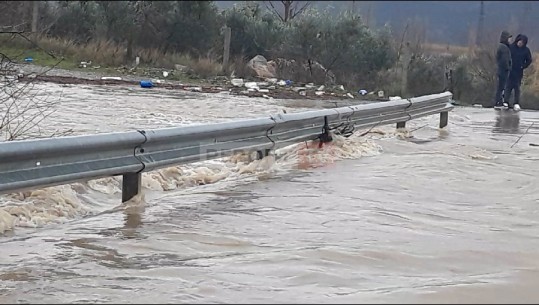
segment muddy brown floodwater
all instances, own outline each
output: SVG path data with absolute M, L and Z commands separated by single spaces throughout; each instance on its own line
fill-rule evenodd
M 120 178 L 109 178 L 49 188 L 24 194 L 0 195 L 0 303 L 371 303 L 509 303 L 538 302 L 539 292 L 534 285 L 539 279 L 539 187 L 537 180 L 539 149 L 539 112 L 497 113 L 493 109 L 457 108 L 450 115 L 448 130 L 437 130 L 438 116 L 431 116 L 408 122 L 406 131 L 396 132 L 393 125 L 376 127 L 365 137 L 338 138 L 322 151 L 308 151 L 303 144 L 281 149 L 273 157 L 251 162 L 243 155 L 164 169 L 143 174 L 144 196 L 121 205 Z M 43 83 L 37 86 L 41 95 L 60 99 L 59 110 L 48 119 L 43 131 L 72 129 L 76 135 L 175 126 L 257 117 L 282 111 L 292 112 L 327 107 L 325 102 L 232 97 L 227 94 L 206 94 L 112 86 L 62 85 Z

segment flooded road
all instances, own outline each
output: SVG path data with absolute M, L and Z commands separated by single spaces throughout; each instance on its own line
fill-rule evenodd
M 534 284 L 539 278 L 539 186 L 536 182 L 539 148 L 529 144 L 539 144 L 539 112 L 496 112 L 492 109 L 458 108 L 450 113 L 448 130 L 438 131 L 438 115 L 410 121 L 405 132 L 396 132 L 393 126 L 376 127 L 365 137 L 338 138 L 323 150 L 306 154 L 305 143 L 279 150 L 275 156 L 255 162 L 243 155 L 161 170 L 143 175 L 144 196 L 121 205 L 120 178 L 109 178 L 0 197 L 0 297 L 0 303 L 420 303 L 509 303 L 538 302 L 539 294 Z M 282 111 L 293 112 L 328 106 L 322 102 L 312 103 L 184 93 L 162 90 L 144 91 L 138 90 L 48 85 L 47 92 L 62 96 L 60 109 L 48 120 L 44 130 L 69 130 L 81 134 L 163 127 L 257 117 Z

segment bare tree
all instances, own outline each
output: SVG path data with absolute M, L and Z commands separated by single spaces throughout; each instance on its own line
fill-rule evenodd
M 32 16 L 33 3 L 30 1 L 0 1 L 0 26 L 4 27 L 9 26 L 17 25 L 16 30 L 30 30 L 30 27 Z
M 312 1 L 302 1 L 284 0 L 279 1 L 264 1 L 267 8 L 277 16 L 284 22 L 287 22 L 293 19 L 297 16 L 303 12 L 310 6 Z M 279 3 L 282 6 L 279 9 Z
M 427 32 L 427 28 L 424 19 L 416 17 L 407 21 L 403 30 L 399 37 L 400 41 L 399 45 L 397 47 L 397 55 L 400 60 L 403 49 L 406 45 L 413 54 L 418 54 L 422 53 L 423 46 L 426 41 Z
M 484 28 L 485 16 L 484 1 L 480 1 L 480 11 L 478 23 L 477 28 L 475 43 L 481 48 L 485 42 L 484 39 Z
M 35 1 L 35 0 L 33 1 L 32 12 L 32 19 L 31 28 L 33 33 L 37 33 L 38 25 L 39 7 L 39 1 Z
M 58 101 L 51 97 L 43 96 L 43 92 L 35 87 L 37 78 L 54 68 L 62 61 L 61 59 L 52 67 L 37 75 L 26 76 L 22 74 L 15 58 L 22 58 L 22 53 L 11 57 L 0 52 L 0 141 L 4 140 L 9 141 L 18 139 L 48 137 L 72 133 L 71 129 L 61 133 L 57 131 L 48 134 L 43 132 L 40 125 L 46 119 L 55 112 Z M 7 43 L 11 41 L 17 36 L 30 40 L 23 32 L 9 29 L 6 31 L 0 31 L 1 38 L 7 38 L 3 35 L 8 35 Z

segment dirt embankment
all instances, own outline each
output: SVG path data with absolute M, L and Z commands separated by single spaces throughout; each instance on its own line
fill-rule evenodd
M 361 95 L 357 92 L 350 92 L 341 87 L 328 88 L 320 90 L 320 86 L 312 84 L 297 84 L 287 85 L 269 84 L 265 81 L 256 82 L 259 84 L 266 84 L 265 87 L 261 86 L 256 89 L 249 89 L 243 86 L 234 86 L 228 78 L 224 77 L 208 80 L 199 81 L 199 84 L 185 84 L 179 81 L 163 79 L 157 79 L 154 77 L 144 77 L 133 75 L 128 75 L 109 77 L 93 71 L 71 71 L 60 69 L 55 69 L 47 70 L 46 68 L 33 65 L 24 65 L 18 68 L 21 72 L 18 78 L 19 81 L 24 82 L 35 81 L 74 85 L 103 85 L 126 86 L 134 86 L 141 87 L 141 80 L 151 80 L 152 84 L 151 88 L 161 88 L 173 90 L 182 90 L 194 92 L 209 93 L 213 93 L 228 92 L 232 95 L 242 95 L 252 97 L 259 97 L 285 99 L 341 100 L 356 100 L 383 101 L 388 100 L 371 94 L 367 95 Z

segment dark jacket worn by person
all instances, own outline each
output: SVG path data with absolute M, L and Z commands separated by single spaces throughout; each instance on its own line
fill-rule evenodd
M 508 39 L 512 36 L 506 31 L 502 31 L 500 38 L 500 42 L 496 52 L 497 72 L 497 84 L 495 96 L 494 107 L 500 107 L 504 106 L 503 103 L 504 92 L 507 82 L 512 66 L 511 56 Z
M 515 39 L 514 43 L 510 45 L 510 49 L 512 62 L 512 68 L 510 74 L 510 78 L 518 79 L 522 79 L 523 75 L 523 70 L 529 67 L 532 62 L 532 58 L 530 50 L 527 46 L 528 38 L 526 35 L 519 34 Z M 517 44 L 520 40 L 523 42 L 523 46 L 519 48 Z
M 510 47 L 509 48 L 508 39 L 512 36 L 506 31 L 502 31 L 500 38 L 500 43 L 497 50 L 496 54 L 496 58 L 498 69 L 498 73 L 509 73 L 512 68 L 512 63 Z

